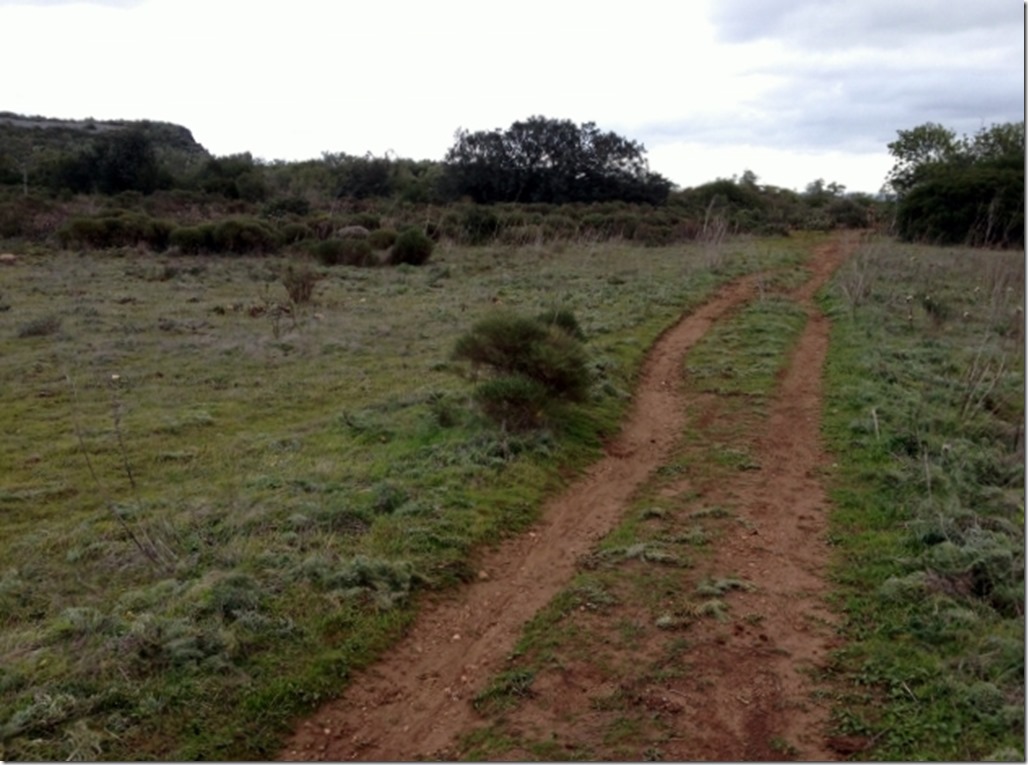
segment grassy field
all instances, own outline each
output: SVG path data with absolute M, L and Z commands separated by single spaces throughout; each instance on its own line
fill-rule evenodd
M 37 253 L 0 272 L 0 465 L 0 740 L 3 759 L 258 759 L 273 756 L 292 720 L 330 694 L 408 625 L 419 597 L 469 578 L 469 551 L 530 524 L 543 500 L 594 458 L 623 413 L 642 354 L 664 327 L 738 273 L 768 269 L 759 301 L 716 328 L 688 360 L 697 389 L 726 394 L 738 417 L 758 417 L 800 323 L 795 308 L 774 295 L 804 279 L 799 265 L 813 240 L 738 241 L 717 251 L 700 247 L 640 248 L 613 244 L 439 249 L 425 268 L 325 269 L 311 304 L 290 306 L 280 279 L 285 261 L 274 258 L 176 258 L 137 253 Z M 831 665 L 839 732 L 862 736 L 874 747 L 859 756 L 883 759 L 969 759 L 1019 756 L 1024 737 L 1024 254 L 899 246 L 887 241 L 869 243 L 838 275 L 822 299 L 834 326 L 826 378 L 825 431 L 838 466 L 832 474 L 834 582 L 848 644 Z M 517 741 L 502 725 L 503 710 L 548 667 L 564 639 L 588 645 L 569 612 L 600 619 L 608 602 L 639 602 L 638 623 L 623 624 L 625 646 L 639 639 L 638 624 L 669 640 L 662 660 L 616 672 L 673 672 L 682 647 L 660 621 L 674 597 L 693 618 L 718 619 L 733 572 L 676 595 L 662 585 L 736 522 L 729 507 L 669 508 L 659 489 L 688 471 L 716 482 L 747 466 L 745 453 L 696 447 L 686 431 L 681 454 L 661 469 L 576 582 L 529 626 L 514 665 L 477 703 L 496 720 L 465 742 L 482 758 L 516 745 L 546 759 L 572 756 L 541 741 Z M 457 337 L 498 307 L 532 315 L 556 305 L 573 309 L 585 332 L 595 378 L 591 396 L 538 434 L 507 434 L 478 416 L 470 400 L 475 381 L 450 356 Z M 645 722 L 612 697 L 610 727 L 596 752 L 630 751 Z
M 177 258 L 138 253 L 37 253 L 0 272 L 0 404 L 2 483 L 0 487 L 0 730 L 4 759 L 251 759 L 272 756 L 293 716 L 312 708 L 408 625 L 418 595 L 466 579 L 471 548 L 523 527 L 535 517 L 542 498 L 598 454 L 603 437 L 615 430 L 643 352 L 663 328 L 729 278 L 747 271 L 796 264 L 804 242 L 783 240 L 701 248 L 631 248 L 614 244 L 508 248 L 441 248 L 423 268 L 326 269 L 311 304 L 290 306 L 280 279 L 284 263 L 278 258 Z M 573 407 L 551 428 L 527 435 L 505 433 L 478 417 L 469 401 L 474 382 L 449 358 L 456 339 L 487 313 L 503 307 L 532 315 L 556 305 L 573 309 L 586 333 L 595 380 L 590 401 Z
M 835 320 L 827 369 L 826 432 L 838 460 L 834 492 L 833 541 L 839 550 L 835 571 L 839 607 L 846 610 L 849 646 L 838 655 L 835 670 L 851 691 L 838 702 L 838 722 L 842 731 L 867 736 L 876 759 L 974 761 L 982 758 L 1024 760 L 1024 395 L 1024 253 L 917 247 L 882 241 L 868 245 L 840 271 L 825 304 Z

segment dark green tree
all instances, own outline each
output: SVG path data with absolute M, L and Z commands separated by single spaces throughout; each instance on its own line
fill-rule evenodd
M 331 167 L 335 182 L 334 194 L 338 197 L 350 197 L 361 199 L 390 196 L 394 189 L 393 177 L 394 173 L 393 162 L 387 157 L 376 157 L 369 152 L 362 157 L 339 154 L 324 154 L 324 161 Z
M 76 154 L 63 156 L 49 169 L 48 175 L 51 188 L 56 191 L 64 189 L 80 193 L 116 194 L 125 191 L 137 191 L 148 195 L 168 182 L 168 176 L 162 170 L 153 145 L 143 126 L 134 126 L 129 128 L 110 132 L 97 137 L 88 148 Z
M 152 193 L 160 186 L 161 170 L 152 141 L 141 126 L 128 129 L 115 132 L 98 143 L 94 151 L 95 173 L 97 190 L 104 194 L 115 194 L 125 191 L 138 191 L 144 194 Z
M 209 193 L 216 193 L 231 199 L 240 199 L 253 202 L 262 201 L 269 196 L 264 166 L 248 152 L 207 159 L 197 176 L 196 183 L 201 189 Z
M 931 173 L 933 169 L 956 160 L 960 153 L 960 142 L 953 131 L 939 124 L 929 122 L 908 130 L 898 130 L 898 139 L 888 144 L 888 148 L 896 161 L 887 178 L 887 184 L 898 194 L 902 196 L 921 180 Z
M 508 129 L 476 132 L 458 131 L 455 144 L 447 153 L 443 181 L 444 189 L 454 198 L 466 196 L 480 203 L 509 202 L 544 203 L 593 202 L 617 200 L 661 204 L 666 201 L 672 183 L 649 169 L 643 145 L 613 133 L 600 131 L 591 121 L 577 126 L 571 121 L 534 116 L 526 120 L 513 123 Z
M 902 238 L 948 244 L 963 243 L 984 246 L 1024 246 L 1025 125 L 1023 121 L 982 128 L 974 136 L 957 138 L 955 133 L 937 124 L 927 123 L 907 131 L 898 131 L 900 138 L 888 145 L 896 161 L 887 181 L 899 196 L 897 207 L 897 229 Z

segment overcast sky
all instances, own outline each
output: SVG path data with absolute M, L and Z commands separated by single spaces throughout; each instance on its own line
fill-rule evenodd
M 892 163 L 885 146 L 899 131 L 933 120 L 962 133 L 1024 118 L 1024 7 L 1011 0 L 643 0 L 617 4 L 571 0 L 260 0 L 0 0 L 0 111 L 65 118 L 148 119 L 182 123 L 214 155 L 248 151 L 265 160 L 318 158 L 324 151 L 442 159 L 458 127 L 486 131 L 532 115 L 593 122 L 646 145 L 650 166 L 682 187 L 753 170 L 762 182 L 800 190 L 815 177 L 844 184 L 852 191 L 878 191 Z

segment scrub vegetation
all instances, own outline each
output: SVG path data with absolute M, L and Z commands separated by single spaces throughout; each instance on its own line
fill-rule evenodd
M 868 736 L 877 760 L 1021 760 L 1024 756 L 1024 280 L 1024 254 L 904 246 L 885 240 L 870 243 L 840 272 L 824 303 L 835 319 L 827 369 L 826 431 L 836 458 L 832 539 L 838 551 L 835 573 L 840 608 L 846 615 L 847 647 L 839 652 L 834 670 L 850 690 L 837 708 L 842 731 Z
M 373 269 L 304 266 L 314 286 L 306 301 L 289 300 L 297 265 L 279 256 L 214 259 L 136 253 L 36 253 L 2 274 L 5 310 L 0 316 L 4 482 L 0 497 L 0 536 L 5 540 L 0 592 L 0 714 L 5 759 L 258 758 L 272 756 L 292 718 L 328 696 L 408 625 L 419 593 L 449 587 L 470 577 L 468 551 L 529 524 L 546 494 L 599 453 L 601 441 L 615 430 L 643 352 L 662 329 L 728 278 L 793 257 L 742 242 L 726 247 L 716 272 L 707 268 L 704 248 L 634 248 L 615 244 L 476 248 L 442 245 L 428 266 Z M 529 430 L 496 425 L 470 366 L 452 356 L 500 308 L 525 317 L 537 341 L 580 345 L 584 370 L 573 368 L 563 405 Z

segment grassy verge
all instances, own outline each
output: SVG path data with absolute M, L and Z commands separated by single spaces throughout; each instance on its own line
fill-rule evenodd
M 287 304 L 278 259 L 39 254 L 4 272 L 0 293 L 0 409 L 2 482 L 0 492 L 0 739 L 5 759 L 261 759 L 273 755 L 295 716 L 313 708 L 408 626 L 420 592 L 451 586 L 469 574 L 466 561 L 472 547 L 524 527 L 569 470 L 596 458 L 602 438 L 616 429 L 644 351 L 663 328 L 735 274 L 797 262 L 796 247 L 772 250 L 750 242 L 717 254 L 684 248 L 632 248 L 614 245 L 441 250 L 425 268 L 325 271 L 310 305 Z M 456 338 L 498 305 L 532 315 L 558 304 L 574 310 L 586 333 L 596 379 L 592 397 L 550 430 L 524 435 L 501 433 L 478 417 L 469 403 L 472 384 L 448 358 Z
M 838 461 L 833 496 L 836 509 L 832 533 L 838 553 L 835 571 L 849 646 L 837 656 L 835 671 L 853 689 L 838 705 L 837 720 L 843 732 L 865 736 L 874 747 L 860 756 L 889 760 L 1024 760 L 1024 254 L 908 247 L 881 241 L 867 246 L 837 275 L 825 306 L 835 318 L 827 371 L 826 432 Z
M 505 670 L 493 679 L 474 701 L 483 723 L 460 742 L 459 755 L 469 760 L 522 759 L 609 761 L 661 759 L 677 732 L 674 718 L 682 712 L 681 699 L 664 688 L 690 671 L 690 625 L 704 619 L 724 624 L 726 632 L 755 615 L 733 612 L 732 592 L 755 587 L 736 571 L 720 571 L 708 560 L 710 547 L 722 536 L 738 532 L 740 519 L 730 502 L 712 506 L 705 497 L 716 486 L 728 484 L 739 472 L 754 468 L 750 437 L 765 415 L 780 372 L 807 321 L 804 311 L 781 294 L 804 279 L 805 272 L 795 264 L 767 275 L 762 295 L 735 314 L 719 321 L 689 355 L 686 362 L 686 390 L 692 404 L 684 439 L 674 455 L 638 492 L 621 523 L 598 544 L 572 583 L 528 624 Z

